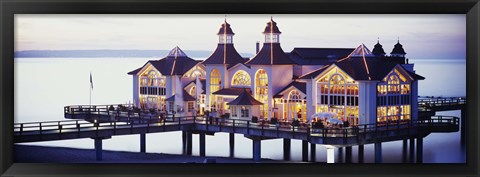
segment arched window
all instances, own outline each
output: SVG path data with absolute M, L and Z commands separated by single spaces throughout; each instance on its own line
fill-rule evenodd
M 338 74 L 334 74 L 336 75 L 332 75 L 332 77 L 330 79 L 330 89 L 329 93 L 332 94 L 345 94 L 345 82 L 344 78 L 340 75 Z
M 340 119 L 349 121 L 350 123 L 354 125 L 358 123 L 358 112 L 359 90 L 359 86 L 357 82 L 344 72 L 337 68 L 333 68 L 322 76 L 317 82 L 317 112 L 332 112 L 337 114 Z
M 190 95 L 196 98 L 196 86 L 194 86 L 190 89 L 189 93 Z
M 213 69 L 210 74 L 210 93 L 216 92 L 216 91 L 220 90 L 221 86 L 221 74 L 219 70 L 217 69 Z
M 202 77 L 202 73 L 200 71 L 196 70 L 192 72 L 191 77 L 193 78 L 200 77 L 198 78 Z
M 297 90 L 292 90 L 288 95 L 287 99 L 288 111 L 287 111 L 289 116 L 287 117 L 291 119 L 291 120 L 295 119 L 304 120 L 306 115 L 303 113 L 306 113 L 306 108 L 304 104 L 303 100 L 300 94 Z
M 250 77 L 248 73 L 242 70 L 240 70 L 235 73 L 233 77 L 232 84 L 234 86 L 251 86 L 251 81 Z
M 165 87 L 166 86 L 166 82 L 164 77 L 160 77 L 158 80 L 157 85 L 158 83 L 158 87 Z
M 156 85 L 158 75 L 157 74 L 154 70 L 150 70 L 152 71 L 149 71 L 148 76 L 148 86 L 156 86 L 157 84 Z
M 410 84 L 406 77 L 400 73 L 396 68 L 390 74 L 386 76 L 383 82 L 379 83 L 377 87 L 377 122 L 382 124 L 387 123 L 393 121 L 394 124 L 398 120 L 402 121 L 404 120 L 408 120 L 411 118 L 410 113 L 411 115 L 410 104 L 411 106 Z
M 302 100 L 299 92 L 295 90 L 293 90 L 289 93 L 288 100 L 290 102 L 301 102 Z
M 260 107 L 261 117 L 268 117 L 268 76 L 265 70 L 261 69 L 257 71 L 255 78 L 255 95 L 256 99 L 263 103 L 265 104 L 261 106 Z
M 398 76 L 394 74 L 392 74 L 389 78 L 387 82 L 388 84 L 388 93 L 391 94 L 398 94 L 400 91 L 400 81 Z

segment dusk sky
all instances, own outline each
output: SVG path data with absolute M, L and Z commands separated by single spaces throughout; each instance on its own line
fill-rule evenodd
M 279 15 L 275 14 L 245 15 L 227 14 L 227 19 L 235 33 L 234 41 L 236 49 L 241 53 L 255 53 L 255 41 L 263 42 L 262 32 L 272 15 L 282 33 L 280 38 L 282 47 L 286 52 L 290 51 L 295 47 L 353 48 L 363 43 L 371 50 L 379 37 L 386 52 L 390 53 L 399 36 L 409 59 L 465 59 L 466 51 L 466 18 L 464 14 L 433 15 L 307 15 Z M 58 15 L 52 14 L 44 15 L 36 14 L 34 15 L 15 15 L 15 51 L 30 50 L 70 50 L 93 49 L 131 49 L 168 50 L 178 46 L 185 51 L 192 50 L 204 50 L 213 52 L 218 41 L 216 34 L 225 18 L 225 14 L 207 15 Z

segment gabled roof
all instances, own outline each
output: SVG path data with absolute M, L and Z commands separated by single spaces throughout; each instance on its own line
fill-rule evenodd
M 296 64 L 295 62 L 291 60 L 289 56 L 284 52 L 280 45 L 280 43 L 264 43 L 262 49 L 250 60 L 245 63 L 245 64 L 252 65 L 291 65 Z
M 202 90 L 203 90 L 202 94 L 204 94 L 206 90 L 206 79 L 204 78 L 199 78 L 200 82 L 202 85 Z M 194 80 L 185 85 L 184 89 L 190 85 L 191 84 L 197 85 L 195 84 L 196 80 Z
M 144 66 L 128 73 L 129 74 L 136 74 L 144 67 L 149 63 L 153 65 L 162 75 L 182 75 L 184 74 L 197 64 L 199 63 L 199 62 L 190 58 L 177 46 L 169 52 L 169 54 L 165 57 L 159 60 L 151 60 L 147 62 Z
M 370 50 L 369 50 L 363 43 L 359 46 L 349 54 L 349 57 L 372 57 L 374 56 Z
M 182 88 L 183 92 L 183 101 L 194 101 L 197 99 L 195 98 L 189 94 L 183 89 Z M 175 101 L 175 95 L 174 95 L 170 97 L 165 100 L 166 101 Z
M 329 68 L 330 65 L 326 65 L 318 69 L 304 75 L 299 77 L 299 79 L 310 79 L 314 78 L 320 74 L 328 68 Z
M 139 68 L 134 70 L 127 73 L 129 75 L 136 75 L 148 62 L 145 64 L 143 64 L 145 65 Z
M 423 80 L 426 78 L 422 76 L 407 70 L 404 68 L 405 71 L 416 80 Z M 402 66 L 401 66 L 402 68 L 404 67 Z
M 240 95 L 243 91 L 244 90 L 245 90 L 250 93 L 251 93 L 251 89 L 249 88 L 223 88 L 217 91 L 212 93 L 212 94 L 217 95 L 235 95 L 233 96 Z
M 251 69 L 251 66 L 247 65 L 243 63 L 239 63 L 235 65 L 229 65 L 227 68 L 227 70 L 229 70 L 233 68 L 244 66 L 246 69 Z
M 303 93 L 305 94 L 306 92 L 306 83 L 304 82 L 292 81 L 291 83 L 286 86 L 275 95 L 274 94 L 274 98 L 278 98 L 284 95 L 280 94 L 289 88 L 293 86 L 294 87 L 299 90 Z
M 235 49 L 233 44 L 218 44 L 216 49 L 215 50 L 202 64 L 223 64 L 234 65 L 238 63 L 245 63 L 247 60 L 242 57 Z
M 262 105 L 263 103 L 259 101 L 252 97 L 250 93 L 246 90 L 248 89 L 243 89 L 239 96 L 235 99 L 227 104 L 228 105 Z
M 339 59 L 344 58 L 350 54 L 354 49 L 355 48 L 295 48 L 289 53 L 287 53 L 291 60 L 300 65 L 325 65 L 334 62 Z
M 353 51 L 349 56 L 338 61 L 332 64 L 337 66 L 345 72 L 351 77 L 355 80 L 382 80 L 398 63 L 393 61 L 383 60 L 376 57 L 362 44 Z M 330 65 L 319 69 L 300 77 L 302 79 L 310 79 L 316 77 L 330 67 Z M 424 78 L 421 76 L 414 76 L 414 78 Z

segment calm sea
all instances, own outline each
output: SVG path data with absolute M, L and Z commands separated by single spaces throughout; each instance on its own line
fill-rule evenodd
M 93 75 L 94 88 L 92 92 L 92 104 L 128 103 L 132 101 L 132 77 L 126 73 L 142 66 L 146 61 L 156 58 L 16 58 L 14 66 L 15 72 L 14 119 L 15 123 L 59 120 L 63 120 L 63 109 L 64 105 L 89 104 L 90 89 L 89 72 Z M 419 60 L 409 60 L 415 64 L 415 72 L 427 78 L 419 83 L 419 95 L 426 96 L 466 96 L 466 60 Z M 431 134 L 424 139 L 424 163 L 465 163 L 465 152 L 460 143 L 460 132 L 454 133 L 439 133 Z M 147 134 L 147 152 L 181 154 L 181 133 L 177 132 Z M 127 136 L 117 136 L 104 141 L 103 149 L 113 150 L 139 152 L 139 135 L 129 135 Z M 206 136 L 206 156 L 229 156 L 228 147 L 228 134 L 216 132 L 215 136 Z M 262 142 L 262 158 L 282 160 L 283 156 L 283 145 L 282 140 L 267 140 Z M 31 143 L 22 143 L 25 144 L 92 149 L 94 145 L 92 139 L 76 139 L 59 141 Z M 402 141 L 393 142 L 383 143 L 382 147 L 383 155 L 383 162 L 392 163 L 401 163 Z M 235 135 L 235 156 L 239 158 L 252 158 L 252 142 L 241 135 Z M 292 161 L 301 161 L 301 141 L 292 139 Z M 365 145 L 365 163 L 373 162 L 373 145 Z M 318 144 L 317 149 L 317 161 L 326 162 L 326 149 Z M 193 155 L 198 155 L 198 135 L 193 135 Z M 446 112 L 438 112 L 437 115 L 450 115 L 460 117 L 460 111 L 450 111 Z M 356 162 L 357 147 L 353 147 L 353 161 Z

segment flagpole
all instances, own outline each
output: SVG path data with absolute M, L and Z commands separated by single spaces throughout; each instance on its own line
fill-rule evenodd
M 93 84 L 92 75 L 90 71 L 90 79 L 89 77 L 90 81 L 90 85 L 89 90 L 90 90 L 89 105 L 91 108 L 91 99 L 92 95 L 91 94 L 93 88 Z
M 90 81 L 89 92 L 90 90 L 89 99 L 89 105 L 91 108 L 91 90 L 92 92 L 91 83 L 91 71 L 90 74 Z

